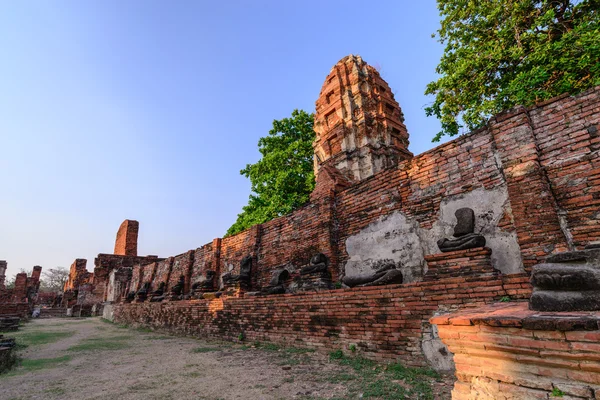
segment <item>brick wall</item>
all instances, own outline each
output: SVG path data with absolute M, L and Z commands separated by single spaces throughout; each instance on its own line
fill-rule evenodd
M 16 302 L 14 303 L 6 303 L 0 304 L 0 316 L 18 316 L 22 318 L 26 318 L 29 317 L 31 304 L 29 303 L 22 303 Z
M 550 181 L 552 192 L 556 199 L 558 209 L 565 223 L 573 246 L 579 247 L 600 238 L 600 180 L 600 104 L 598 100 L 600 87 L 575 97 L 563 96 L 545 105 L 540 105 L 530 111 L 530 115 L 538 148 L 540 161 Z
M 528 269 L 546 256 L 575 246 L 580 248 L 591 241 L 600 240 L 600 185 L 598 124 L 600 104 L 600 89 L 594 89 L 579 96 L 557 98 L 529 109 L 519 107 L 494 117 L 486 127 L 458 138 L 348 187 L 323 187 L 310 203 L 290 214 L 273 220 L 231 237 L 220 239 L 194 250 L 187 291 L 209 269 L 216 270 L 218 278 L 225 272 L 237 273 L 242 259 L 250 254 L 253 258 L 252 291 L 267 287 L 273 271 L 285 267 L 293 273 L 298 267 L 307 263 L 311 255 L 321 251 L 328 256 L 334 282 L 343 275 L 350 256 L 347 247 L 348 239 L 369 228 L 373 223 L 394 213 L 401 213 L 412 225 L 409 230 L 422 230 L 415 244 L 422 253 L 420 264 L 413 266 L 408 281 L 420 281 L 427 270 L 427 258 L 439 253 L 434 241 L 448 233 L 448 228 L 440 225 L 442 208 L 452 199 L 460 199 L 478 192 L 504 191 L 508 195 L 493 223 L 496 231 L 514 234 L 515 255 L 510 258 L 502 258 L 507 249 L 503 247 L 495 248 L 491 256 L 494 267 L 508 267 L 508 273 Z M 155 279 L 179 278 L 168 274 L 160 264 Z M 429 243 L 423 243 L 423 236 L 428 236 Z
M 527 304 L 505 304 L 501 303 L 466 312 L 436 317 L 430 321 L 437 325 L 440 337 L 454 355 L 457 381 L 451 394 L 454 400 L 482 398 L 523 399 L 549 398 L 592 399 L 600 398 L 600 360 L 598 356 L 600 349 L 600 313 L 594 313 L 539 313 L 527 310 Z
M 443 279 L 437 281 L 379 287 L 369 287 L 308 293 L 239 298 L 229 297 L 224 299 L 179 301 L 156 303 L 114 304 L 114 321 L 118 323 L 137 324 L 178 333 L 233 340 L 243 333 L 248 341 L 262 340 L 333 350 L 355 344 L 364 356 L 379 359 L 398 359 L 409 365 L 426 365 L 421 349 L 422 332 L 429 325 L 428 320 L 435 312 L 452 308 L 469 307 L 495 301 L 504 296 L 512 296 L 515 300 L 529 297 L 531 290 L 526 274 L 518 274 L 486 278 L 466 277 Z

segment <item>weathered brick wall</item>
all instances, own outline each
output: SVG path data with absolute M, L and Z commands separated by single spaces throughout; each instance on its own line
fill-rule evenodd
M 144 265 L 156 261 L 162 260 L 155 256 L 132 256 L 113 254 L 99 254 L 94 261 L 95 266 L 92 280 L 91 281 L 93 289 L 91 294 L 87 299 L 88 303 L 99 303 L 106 300 L 107 292 L 107 288 L 109 281 L 109 275 L 113 270 L 123 268 L 132 268 L 136 265 Z
M 145 285 L 143 284 L 149 283 L 153 285 L 153 282 L 157 282 L 157 287 L 160 281 L 159 280 L 155 280 L 155 275 L 157 268 L 157 266 L 158 262 L 152 262 L 144 266 L 142 266 L 142 279 L 140 287 L 140 288 Z
M 173 256 L 166 259 L 156 263 L 156 267 L 154 275 L 153 284 L 152 288 L 154 290 L 158 289 L 159 285 L 164 282 L 166 284 L 169 280 L 171 272 L 171 268 L 173 263 Z
M 422 332 L 430 317 L 437 311 L 482 304 L 497 300 L 504 296 L 520 299 L 529 297 L 531 290 L 526 274 L 516 274 L 481 279 L 461 277 L 428 282 L 378 287 L 369 287 L 311 293 L 207 300 L 198 300 L 157 303 L 114 304 L 114 321 L 118 323 L 140 324 L 179 333 L 234 340 L 243 332 L 247 341 L 262 340 L 333 350 L 355 344 L 365 357 L 383 359 L 398 359 L 409 365 L 426 365 L 421 349 Z
M 311 257 L 317 253 L 324 253 L 329 259 L 332 265 L 336 264 L 336 252 L 332 235 L 334 231 L 333 222 L 333 201 L 328 197 L 313 202 L 289 215 L 270 221 L 262 225 L 262 235 L 260 239 L 260 248 L 258 252 L 258 266 L 257 287 L 267 287 L 270 281 L 272 273 L 275 269 L 285 267 L 291 270 L 295 270 L 299 267 L 308 264 Z M 337 278 L 336 270 L 332 267 L 333 279 Z
M 17 302 L 13 303 L 0 303 L 0 316 L 18 316 L 22 318 L 26 318 L 29 316 L 31 304 L 29 303 L 24 303 Z
M 600 164 L 600 87 L 578 96 L 572 97 L 564 96 L 534 108 L 529 112 L 532 123 L 540 160 L 551 184 L 552 193 L 556 199 L 558 208 L 568 230 L 568 235 L 572 235 L 571 244 L 578 247 L 600 238 Z
M 179 282 L 181 276 L 183 276 L 185 280 L 184 292 L 186 293 L 189 292 L 191 286 L 190 283 L 190 277 L 191 267 L 193 263 L 194 255 L 195 251 L 191 250 L 187 252 L 174 257 L 167 287 L 167 290 L 171 290 L 171 288 Z
M 403 162 L 396 168 L 388 169 L 349 187 L 322 187 L 309 204 L 290 214 L 195 250 L 189 281 L 194 282 L 209 269 L 214 269 L 219 277 L 226 272 L 238 273 L 241 260 L 248 255 L 254 256 L 252 290 L 259 290 L 268 286 L 273 270 L 285 267 L 293 272 L 318 251 L 329 256 L 334 281 L 346 274 L 350 264 L 356 274 L 364 265 L 377 263 L 377 258 L 393 258 L 404 266 L 405 282 L 419 282 L 427 271 L 427 257 L 438 254 L 436 240 L 451 235 L 454 209 L 458 206 L 475 208 L 478 226 L 488 241 L 492 265 L 506 274 L 526 270 L 549 254 L 564 250 L 571 246 L 579 247 L 600 238 L 599 146 L 598 129 L 600 90 L 595 89 L 576 97 L 561 97 L 529 109 L 516 108 L 493 118 L 486 127 Z M 381 254 L 366 254 L 375 246 Z M 167 279 L 160 271 L 156 279 Z M 347 247 L 349 243 L 355 246 L 354 252 Z
M 505 304 L 501 303 L 468 312 L 439 316 L 430 321 L 437 325 L 440 337 L 454 355 L 457 379 L 452 394 L 454 400 L 481 398 L 524 399 L 542 399 L 562 397 L 572 399 L 600 399 L 600 360 L 598 356 L 600 349 L 600 313 L 542 313 L 527 310 L 527 304 Z
M 192 285 L 198 282 L 203 281 L 206 276 L 206 272 L 210 270 L 215 271 L 216 275 L 219 276 L 219 264 L 221 243 L 221 239 L 215 239 L 214 241 L 196 249 L 194 253 L 194 257 L 190 275 L 190 284 Z
M 237 235 L 223 238 L 221 242 L 219 264 L 217 275 L 218 278 L 225 273 L 230 272 L 234 274 L 239 274 L 241 261 L 247 256 L 251 256 L 253 260 L 252 268 L 256 270 L 256 250 L 259 242 L 260 234 L 260 225 L 257 225 Z

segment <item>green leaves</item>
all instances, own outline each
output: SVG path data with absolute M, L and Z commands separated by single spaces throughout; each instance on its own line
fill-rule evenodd
M 313 126 L 314 116 L 302 110 L 293 110 L 291 117 L 273 121 L 273 127 L 266 136 L 259 139 L 258 146 L 262 157 L 256 164 L 248 164 L 240 173 L 251 180 L 251 193 L 248 204 L 238 216 L 237 220 L 227 231 L 226 236 L 233 235 L 251 227 L 289 213 L 308 202 L 310 194 L 314 188 L 313 157 L 312 143 L 315 137 Z
M 438 35 L 439 41 L 447 46 L 436 70 L 442 77 L 428 84 L 425 93 L 435 96 L 434 102 L 426 108 L 426 115 L 435 116 L 441 121 L 442 129 L 432 140 L 437 141 L 444 135 L 452 136 L 461 133 L 462 127 L 471 130 L 482 127 L 491 116 L 517 105 L 529 106 L 563 93 L 576 93 L 600 84 L 600 0 L 567 1 L 533 0 L 495 0 L 481 1 L 465 0 L 437 0 L 442 20 Z

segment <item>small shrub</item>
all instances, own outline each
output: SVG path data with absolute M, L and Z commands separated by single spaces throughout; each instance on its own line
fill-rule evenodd
M 340 360 L 345 358 L 345 357 L 342 350 L 338 349 L 339 350 L 334 351 L 329 354 L 331 360 Z
M 510 302 L 511 300 L 512 299 L 508 296 L 503 296 L 500 300 L 500 302 Z
M 551 394 L 551 397 L 562 397 L 564 396 L 564 392 L 558 388 L 556 387 L 554 387 Z
M 342 287 L 342 283 L 340 282 L 335 282 L 334 286 L 336 290 L 337 289 L 341 289 Z
M 355 344 L 351 344 L 349 347 L 349 350 L 353 353 L 355 353 L 357 350 L 357 346 Z
M 217 348 L 204 347 L 200 347 L 192 350 L 193 353 L 204 353 L 216 351 L 220 350 Z
M 242 342 L 243 341 L 245 340 L 245 336 L 244 332 L 240 332 L 238 336 L 238 341 Z

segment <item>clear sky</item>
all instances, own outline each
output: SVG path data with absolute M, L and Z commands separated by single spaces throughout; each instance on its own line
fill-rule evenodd
M 250 184 L 238 171 L 258 159 L 257 140 L 271 129 L 272 120 L 287 117 L 295 107 L 312 112 L 324 80 L 335 62 L 349 54 L 358 54 L 379 70 L 394 92 L 404 113 L 410 137 L 410 150 L 417 155 L 435 146 L 430 140 L 440 128 L 436 119 L 426 117 L 423 107 L 433 99 L 424 95 L 426 84 L 433 80 L 443 46 L 430 36 L 438 29 L 440 19 L 434 0 L 344 1 L 271 0 L 175 1 L 122 0 L 21 2 L 0 0 L 0 258 L 8 261 L 7 277 L 35 265 L 68 267 L 75 258 L 88 258 L 88 270 L 93 270 L 93 258 L 99 253 L 112 253 L 117 229 L 126 217 L 140 221 L 139 254 L 176 255 L 221 237 L 247 202 Z

